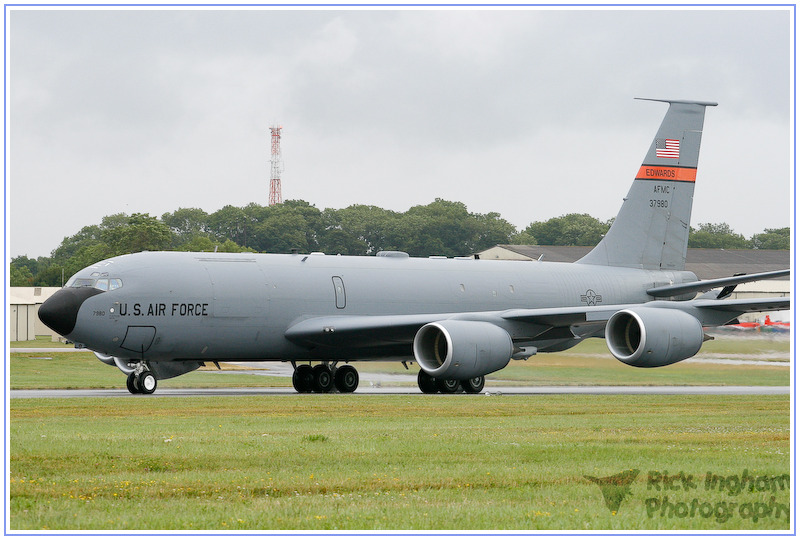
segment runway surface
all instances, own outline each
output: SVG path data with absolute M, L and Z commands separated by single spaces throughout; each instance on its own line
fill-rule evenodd
M 787 386 L 545 386 L 501 387 L 485 387 L 483 392 L 473 396 L 532 395 L 567 395 L 572 394 L 595 395 L 782 395 L 788 395 L 791 389 Z M 291 395 L 302 397 L 291 388 L 231 388 L 181 389 L 160 388 L 152 395 L 132 395 L 125 389 L 12 390 L 10 397 L 14 399 L 39 398 L 95 398 L 134 397 L 140 399 L 150 399 L 162 397 L 246 396 L 269 395 Z M 358 389 L 354 394 L 361 395 L 390 394 L 423 395 L 418 388 L 410 387 L 372 387 L 366 386 Z M 467 394 L 454 394 L 453 396 L 470 396 Z
M 512 386 L 503 381 L 495 381 L 493 385 L 489 383 L 479 395 L 488 396 L 513 395 L 697 395 L 789 395 L 792 391 L 790 386 Z M 123 387 L 117 389 L 64 389 L 42 390 L 10 390 L 11 399 L 40 398 L 87 398 L 110 397 L 134 397 L 142 399 L 163 397 L 289 395 L 301 396 L 290 387 L 210 388 L 158 388 L 153 395 L 132 395 Z M 416 385 L 416 374 L 396 374 L 360 372 L 361 384 L 354 394 L 361 395 L 387 395 L 392 394 L 423 395 Z M 211 377 L 221 373 L 231 373 L 291 378 L 294 369 L 289 364 L 276 362 L 263 363 L 231 362 L 243 368 L 235 371 L 208 371 L 203 373 Z M 690 359 L 685 362 L 744 363 L 775 367 L 789 367 L 789 362 L 780 362 L 704 359 Z M 68 349 L 12 349 L 13 352 L 45 353 L 50 352 L 88 352 L 84 350 Z

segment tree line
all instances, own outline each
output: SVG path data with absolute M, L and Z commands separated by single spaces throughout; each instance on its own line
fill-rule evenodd
M 601 221 L 587 214 L 570 214 L 531 224 L 521 231 L 495 212 L 483 214 L 469 212 L 464 203 L 437 199 L 429 204 L 411 207 L 407 212 L 398 212 L 368 205 L 353 205 L 343 209 L 319 209 L 303 200 L 291 200 L 275 206 L 263 206 L 253 203 L 243 207 L 226 206 L 210 214 L 198 208 L 180 208 L 159 218 L 145 213 L 117 214 L 104 217 L 100 224 L 86 226 L 77 233 L 64 239 L 49 257 L 30 258 L 23 256 L 13 258 L 10 265 L 10 286 L 58 286 L 80 269 L 101 260 L 123 254 L 144 251 L 196 251 L 290 253 L 293 249 L 303 253 L 318 251 L 332 254 L 369 256 L 383 250 L 407 251 L 411 256 L 457 256 L 470 255 L 499 244 L 550 245 L 596 245 L 614 221 Z M 736 233 L 726 224 L 707 223 L 691 229 L 689 247 L 736 249 L 789 249 L 790 238 L 789 228 L 769 229 L 748 239 Z

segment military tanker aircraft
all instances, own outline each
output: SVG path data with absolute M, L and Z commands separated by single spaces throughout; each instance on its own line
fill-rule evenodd
M 789 298 L 735 300 L 729 298 L 736 284 L 788 275 L 789 270 L 701 281 L 685 267 L 690 218 L 705 111 L 716 102 L 653 99 L 670 105 L 610 231 L 592 251 L 575 263 L 490 261 L 467 258 L 413 258 L 402 252 L 380 252 L 375 256 L 332 256 L 320 254 L 287 254 L 144 252 L 110 258 L 81 270 L 40 307 L 39 316 L 47 326 L 126 374 L 130 393 L 154 393 L 158 382 L 218 361 L 276 361 L 292 363 L 294 388 L 299 392 L 355 392 L 360 378 L 351 361 L 383 360 L 414 361 L 419 365 L 418 384 L 423 393 L 481 392 L 487 375 L 502 369 L 513 359 L 525 359 L 537 353 L 567 350 L 589 337 L 604 337 L 613 357 L 636 368 L 665 366 L 695 356 L 706 338 L 703 327 L 728 324 L 743 313 L 788 309 Z

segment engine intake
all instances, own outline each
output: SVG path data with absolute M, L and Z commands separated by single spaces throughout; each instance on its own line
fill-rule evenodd
M 693 316 L 680 310 L 659 308 L 638 307 L 618 311 L 608 321 L 605 332 L 607 345 L 613 356 L 622 362 L 635 367 L 659 367 L 669 365 L 693 356 L 699 351 L 705 338 L 701 323 Z
M 491 323 L 478 321 L 446 320 L 425 325 L 416 334 L 413 345 L 414 356 L 421 369 L 434 378 L 463 380 L 485 375 L 504 368 L 509 362 L 513 352 L 513 345 L 510 335 L 503 329 Z

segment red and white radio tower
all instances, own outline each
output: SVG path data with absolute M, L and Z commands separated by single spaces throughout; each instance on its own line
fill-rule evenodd
M 271 136 L 271 170 L 270 181 L 269 206 L 282 203 L 281 186 L 281 181 L 280 177 L 283 169 L 283 164 L 281 158 L 281 153 L 280 142 L 282 126 L 270 126 Z

